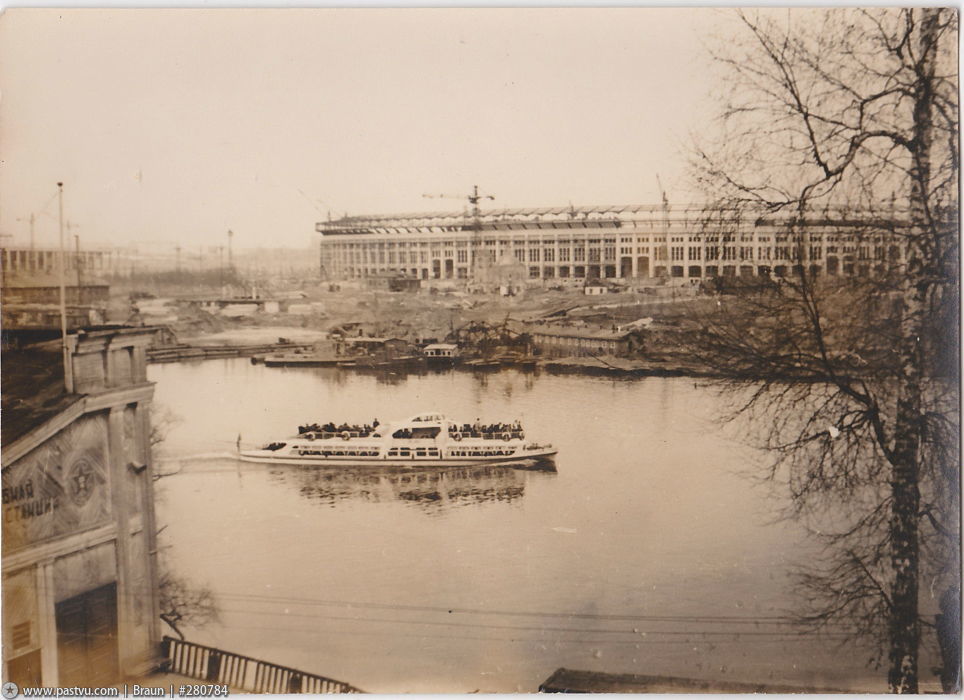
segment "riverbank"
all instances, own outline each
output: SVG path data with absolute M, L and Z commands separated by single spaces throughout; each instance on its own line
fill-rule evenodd
M 657 376 L 662 377 L 708 377 L 713 375 L 709 368 L 675 358 L 655 359 L 610 357 L 588 357 L 562 358 L 541 360 L 535 365 L 551 373 L 565 374 L 612 375 L 635 377 Z
M 454 362 L 448 367 L 464 371 L 483 372 L 509 368 L 524 371 L 544 371 L 554 374 L 573 374 L 595 376 L 649 377 L 712 377 L 713 373 L 709 369 L 674 358 L 663 359 L 626 358 L 611 356 L 548 358 L 521 357 L 517 359 L 481 360 L 470 362 Z M 154 349 L 148 352 L 148 360 L 155 363 L 217 359 L 228 357 L 251 357 L 296 350 L 308 351 L 313 345 L 309 342 L 279 342 L 253 344 L 238 342 L 243 338 L 233 334 L 225 334 L 217 340 L 211 337 L 194 339 L 194 343 Z M 344 369 L 372 370 L 409 370 L 420 365 L 409 358 L 372 364 L 352 362 L 346 357 L 343 363 L 327 362 L 323 364 L 338 364 Z M 305 366 L 313 366 L 307 361 L 298 364 Z

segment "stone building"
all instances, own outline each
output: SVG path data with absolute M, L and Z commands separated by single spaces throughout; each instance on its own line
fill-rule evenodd
M 109 272 L 111 255 L 103 251 L 64 251 L 64 275 L 60 274 L 60 251 L 51 249 L 29 249 L 1 248 L 0 253 L 3 274 L 0 292 L 4 341 L 36 340 L 60 337 L 61 312 L 60 307 L 61 281 L 64 285 L 65 318 L 68 330 L 104 324 L 107 318 L 110 286 L 102 277 Z
M 3 395 L 2 450 L 2 617 L 3 678 L 21 685 L 104 687 L 143 673 L 156 665 L 159 643 L 157 551 L 150 446 L 150 408 L 154 386 L 146 379 L 146 351 L 154 329 L 120 329 L 68 335 L 68 361 L 65 365 L 60 341 L 4 354 L 2 366 Z

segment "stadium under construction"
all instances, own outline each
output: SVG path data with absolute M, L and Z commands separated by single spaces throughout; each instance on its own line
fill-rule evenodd
M 589 280 L 703 279 L 713 277 L 788 276 L 799 265 L 814 273 L 834 275 L 870 274 L 875 268 L 900 262 L 904 254 L 892 222 L 865 216 L 848 217 L 823 213 L 799 220 L 781 214 L 747 217 L 708 215 L 705 206 L 629 205 L 421 213 L 396 215 L 352 216 L 318 223 L 322 275 L 329 279 L 349 280 L 391 274 L 424 280 L 461 280 L 483 284 L 494 281 L 494 271 L 516 268 L 529 283 L 582 282 Z

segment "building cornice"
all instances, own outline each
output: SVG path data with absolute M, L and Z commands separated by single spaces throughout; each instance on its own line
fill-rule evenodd
M 151 382 L 142 384 L 111 389 L 84 396 L 61 412 L 40 424 L 10 444 L 3 446 L 3 468 L 8 467 L 82 416 L 86 414 L 119 406 L 151 400 L 155 385 Z

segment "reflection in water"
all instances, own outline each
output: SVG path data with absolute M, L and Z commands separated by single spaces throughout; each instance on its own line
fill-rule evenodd
M 383 469 L 335 469 L 297 466 L 272 468 L 269 472 L 271 480 L 293 485 L 308 500 L 332 506 L 340 501 L 352 500 L 374 503 L 400 501 L 420 506 L 427 512 L 435 512 L 453 507 L 471 505 L 492 501 L 512 502 L 523 497 L 527 478 L 525 472 L 508 466 L 478 465 L 465 467 L 414 469 L 387 468 Z M 541 473 L 551 471 L 541 467 Z

